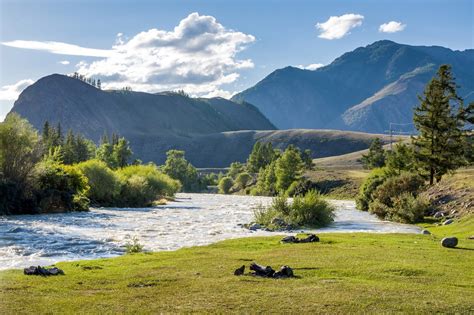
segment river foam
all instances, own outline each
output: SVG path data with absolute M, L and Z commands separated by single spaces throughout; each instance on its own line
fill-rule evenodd
M 175 250 L 184 247 L 204 245 L 227 239 L 243 237 L 283 234 L 292 234 L 282 232 L 252 231 L 242 228 L 241 224 L 249 223 L 253 218 L 253 209 L 260 204 L 265 205 L 271 203 L 271 198 L 264 197 L 237 196 L 202 194 L 178 194 L 176 201 L 164 206 L 149 208 L 92 208 L 90 212 L 13 216 L 0 217 L 0 269 L 20 268 L 32 265 L 44 265 L 53 264 L 59 261 L 113 257 L 124 253 L 124 245 L 136 236 L 147 251 Z M 382 221 L 366 212 L 356 210 L 354 202 L 331 200 L 337 209 L 335 221 L 331 226 L 321 229 L 304 231 L 328 232 L 410 233 L 419 233 L 419 228 L 415 226 Z

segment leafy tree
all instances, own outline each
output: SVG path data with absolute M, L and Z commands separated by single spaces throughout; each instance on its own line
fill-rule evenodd
M 163 168 L 164 173 L 169 175 L 172 178 L 180 181 L 182 185 L 183 191 L 196 191 L 200 189 L 199 177 L 196 168 L 185 159 L 185 152 L 178 150 L 171 150 L 167 152 L 167 159 Z
M 260 195 L 272 196 L 276 194 L 276 176 L 275 171 L 276 161 L 272 161 L 267 167 L 261 168 L 258 174 L 256 187 L 253 194 Z
M 313 164 L 312 153 L 310 149 L 307 149 L 301 152 L 301 157 L 306 169 L 310 170 L 313 168 Z
M 245 172 L 242 172 L 244 173 L 241 173 L 236 177 L 235 182 L 236 186 L 240 189 L 242 189 L 246 188 L 250 181 L 251 181 L 252 177 L 249 173 Z
M 123 137 L 122 137 L 117 140 L 117 142 L 113 146 L 112 158 L 115 162 L 116 166 L 121 168 L 127 166 L 130 159 L 133 154 L 128 141 Z
M 96 153 L 96 157 L 100 160 L 104 162 L 111 168 L 116 168 L 117 166 L 116 160 L 114 159 L 113 152 L 113 146 L 109 141 L 107 137 L 102 137 L 101 142 L 101 143 L 97 149 Z
M 248 172 L 253 173 L 257 173 L 263 167 L 265 167 L 277 158 L 278 156 L 271 143 L 264 143 L 256 142 L 253 147 L 252 151 L 249 156 L 246 164 Z
M 369 151 L 367 155 L 363 155 L 361 160 L 365 168 L 370 169 L 381 167 L 385 166 L 385 152 L 383 148 L 383 144 L 380 138 L 375 138 L 372 142 L 369 148 Z
M 245 167 L 244 166 L 242 163 L 238 162 L 235 162 L 231 163 L 229 171 L 228 170 L 227 176 L 229 176 L 233 178 L 234 179 L 241 173 L 243 172 Z
M 90 189 L 88 193 L 88 196 L 93 203 L 101 205 L 109 205 L 113 206 L 116 201 L 121 189 L 121 183 L 119 177 L 103 161 L 95 160 L 90 160 L 77 164 L 77 166 L 87 178 Z
M 218 186 L 219 192 L 224 194 L 228 194 L 233 186 L 234 185 L 233 181 L 231 177 L 224 177 L 219 181 Z
M 410 171 L 415 170 L 416 166 L 415 167 L 414 152 L 413 147 L 409 145 L 400 142 L 400 143 L 396 144 L 391 151 L 387 151 L 386 156 L 386 165 L 388 170 L 398 175 L 403 171 Z
M 26 184 L 27 178 L 30 176 L 36 162 L 40 159 L 41 151 L 40 140 L 36 130 L 31 126 L 27 120 L 22 118 L 17 113 L 12 113 L 7 116 L 4 122 L 0 123 L 0 177 L 2 181 L 14 183 L 22 187 Z
M 462 99 L 457 95 L 455 82 L 449 65 L 442 65 L 438 70 L 437 74 L 428 84 L 425 89 L 423 97 L 419 97 L 420 102 L 419 106 L 415 108 L 414 117 L 414 122 L 419 134 L 411 139 L 415 147 L 415 157 L 422 175 L 429 179 L 430 184 L 440 180 L 444 174 L 461 166 L 464 162 L 464 142 L 463 133 L 464 117 L 463 112 Z M 455 113 L 454 104 L 459 106 L 458 112 Z
M 291 183 L 300 179 L 304 168 L 304 164 L 301 158 L 299 150 L 295 146 L 290 145 L 283 153 L 281 157 L 276 161 L 275 169 L 276 181 L 276 190 L 280 192 L 284 192 L 290 187 Z

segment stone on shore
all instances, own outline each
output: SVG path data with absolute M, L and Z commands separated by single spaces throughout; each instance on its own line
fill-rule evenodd
M 458 239 L 455 237 L 446 237 L 442 239 L 441 244 L 444 247 L 448 248 L 452 248 L 456 247 L 458 243 Z

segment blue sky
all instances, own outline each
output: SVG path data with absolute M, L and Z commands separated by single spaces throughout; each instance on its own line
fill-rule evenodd
M 106 88 L 130 86 L 135 90 L 155 91 L 183 89 L 193 95 L 227 97 L 253 85 L 274 70 L 288 65 L 315 68 L 319 65 L 326 65 L 345 52 L 381 39 L 388 39 L 401 43 L 416 45 L 438 45 L 457 50 L 472 49 L 474 45 L 473 0 L 443 1 L 288 1 L 91 1 L 12 1 L 0 0 L 0 121 L 10 109 L 19 92 L 27 85 L 47 74 L 79 71 L 85 75 L 102 79 Z

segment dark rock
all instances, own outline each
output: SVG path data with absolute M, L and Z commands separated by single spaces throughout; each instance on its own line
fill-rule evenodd
M 449 219 L 447 220 L 442 224 L 444 225 L 448 225 L 454 222 L 453 219 Z
M 300 240 L 301 244 L 302 243 L 319 242 L 319 237 L 314 234 L 312 234 L 308 235 L 305 239 Z
M 458 243 L 458 239 L 455 237 L 446 237 L 442 239 L 441 244 L 443 247 L 452 248 L 456 247 Z
M 273 277 L 273 276 L 275 272 L 271 267 L 272 266 L 266 266 L 266 267 L 259 265 L 254 262 L 253 261 L 250 265 L 250 270 L 255 271 L 254 275 L 258 276 L 267 277 Z
M 429 235 L 432 233 L 430 231 L 426 230 L 422 230 L 421 233 L 425 235 Z
M 49 269 L 39 266 L 31 266 L 29 267 L 24 269 L 24 274 L 27 275 L 39 275 L 43 276 L 60 275 L 64 275 L 64 274 L 63 270 L 59 269 L 60 268 L 54 267 Z
M 245 271 L 245 265 L 242 265 L 242 266 L 234 271 L 234 275 L 237 276 L 243 275 Z
M 285 278 L 294 277 L 294 275 L 293 271 L 291 267 L 285 265 L 280 268 L 280 271 L 279 271 L 274 274 L 274 278 Z
M 284 237 L 281 241 L 281 242 L 286 243 L 295 243 L 299 242 L 299 239 L 294 236 L 288 236 Z
M 467 238 L 470 240 L 474 240 L 474 235 L 470 236 Z
M 249 230 L 255 231 L 259 229 L 261 229 L 261 225 L 257 223 L 255 223 L 249 226 Z

